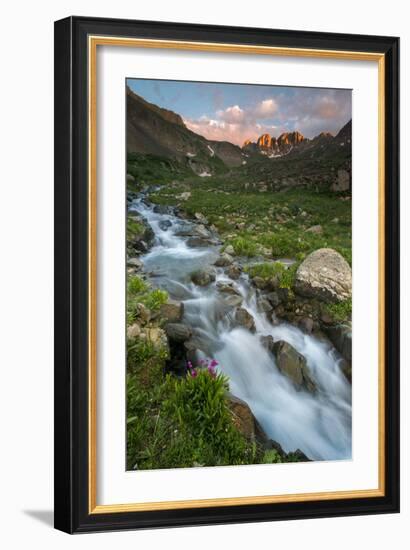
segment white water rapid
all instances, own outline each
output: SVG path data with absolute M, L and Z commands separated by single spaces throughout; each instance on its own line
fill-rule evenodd
M 190 279 L 190 274 L 199 268 L 212 265 L 219 254 L 219 247 L 214 245 L 204 248 L 189 247 L 186 243 L 187 237 L 177 235 L 192 228 L 192 224 L 173 215 L 156 213 L 143 199 L 135 199 L 130 207 L 145 218 L 155 233 L 155 243 L 149 252 L 141 258 L 144 264 L 144 271 L 148 274 L 153 285 L 167 290 L 170 297 L 184 302 L 184 321 L 194 329 L 196 336 L 203 344 L 204 357 L 211 357 L 218 360 L 220 370 L 229 377 L 231 393 L 247 402 L 268 437 L 280 443 L 286 453 L 300 448 L 309 458 L 316 460 L 351 459 L 351 386 L 344 376 L 339 366 L 341 358 L 333 347 L 289 324 L 283 323 L 273 326 L 257 308 L 255 292 L 246 274 L 242 274 L 239 280 L 233 281 L 227 277 L 222 268 L 217 268 L 217 280 L 206 287 L 195 286 Z M 316 394 L 296 390 L 290 381 L 277 370 L 274 357 L 263 346 L 260 341 L 261 335 L 271 335 L 275 340 L 285 340 L 306 358 L 308 368 L 318 387 Z M 252 333 L 242 328 L 233 328 L 229 320 L 230 313 L 221 312 L 221 296 L 216 287 L 218 282 L 226 282 L 234 284 L 244 298 L 243 306 L 255 319 L 256 332 Z

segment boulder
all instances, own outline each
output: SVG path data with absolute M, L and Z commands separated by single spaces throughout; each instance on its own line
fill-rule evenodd
M 169 340 L 174 342 L 178 342 L 182 343 L 190 339 L 192 335 L 192 330 L 189 326 L 182 323 L 168 323 L 165 328 L 166 334 Z
M 161 230 L 165 231 L 170 227 L 172 226 L 172 222 L 169 220 L 162 220 L 159 222 L 159 226 Z
M 264 297 L 260 297 L 259 299 L 258 297 L 257 303 L 258 311 L 265 313 L 269 313 L 272 312 L 273 308 L 271 303 Z
M 341 169 L 338 172 L 337 177 L 337 181 L 334 182 L 331 187 L 331 190 L 335 192 L 344 192 L 349 191 L 351 183 L 350 182 L 351 177 L 349 172 L 345 170 Z
M 214 263 L 215 266 L 220 267 L 225 267 L 231 265 L 233 262 L 233 257 L 226 253 L 222 253 L 219 257 Z
M 266 289 L 268 285 L 268 281 L 265 279 L 259 276 L 255 276 L 252 278 L 252 282 L 255 287 L 261 290 Z
M 232 414 L 233 422 L 236 427 L 248 441 L 254 442 L 256 437 L 255 430 L 255 418 L 248 404 L 244 401 L 233 395 L 228 392 L 228 406 Z
M 293 382 L 297 389 L 305 388 L 307 390 L 312 393 L 316 390 L 316 386 L 310 375 L 307 367 L 306 360 L 295 348 L 288 343 L 282 340 L 274 343 L 273 349 L 276 359 L 276 363 L 279 371 Z
M 240 296 L 240 294 L 239 290 L 235 287 L 233 283 L 220 281 L 218 282 L 217 282 L 216 286 L 219 292 L 230 294 L 232 294 Z
M 307 231 L 304 232 L 308 233 L 317 234 L 321 234 L 323 233 L 323 229 L 321 225 L 315 225 L 305 230 Z
M 240 326 L 247 329 L 252 332 L 255 332 L 255 322 L 253 317 L 248 311 L 243 308 L 238 308 L 235 313 L 235 323 Z
M 191 274 L 191 279 L 193 283 L 199 286 L 205 286 L 216 280 L 216 274 L 215 269 L 211 268 L 205 268 L 207 269 L 198 270 Z
M 350 324 L 339 324 L 334 326 L 323 327 L 323 329 L 335 347 L 344 358 L 350 363 L 352 359 L 352 330 Z
M 149 309 L 143 304 L 141 303 L 137 303 L 134 309 L 135 316 L 142 325 L 146 324 L 151 318 L 151 313 Z
M 168 340 L 167 339 L 166 334 L 164 330 L 158 327 L 151 327 L 153 328 L 148 328 L 144 330 L 146 337 L 146 339 L 152 343 L 155 349 L 160 350 L 166 349 L 169 352 Z
M 208 247 L 210 243 L 208 239 L 203 239 L 205 238 L 199 237 L 194 236 L 187 239 L 186 244 L 190 247 L 194 248 L 199 247 L 197 248 L 204 247 Z
M 197 211 L 194 215 L 195 219 L 202 223 L 203 224 L 208 224 L 208 220 L 207 219 L 202 213 L 198 212 Z
M 226 271 L 227 275 L 232 279 L 236 280 L 239 279 L 240 276 L 242 271 L 240 267 L 236 264 L 235 264 L 228 266 L 228 268 Z
M 273 307 L 277 307 L 281 302 L 282 301 L 278 293 L 279 292 L 274 291 L 265 295 L 265 297 L 270 303 Z
M 297 270 L 296 274 L 294 287 L 296 292 L 301 295 L 312 298 L 317 298 L 325 302 L 336 302 L 348 299 L 352 294 L 352 274 L 350 266 L 346 261 L 339 253 L 332 249 L 326 248 L 322 248 L 311 253 L 301 264 Z
M 231 256 L 235 255 L 235 251 L 233 246 L 232 245 L 228 245 L 225 249 L 224 252 L 227 254 L 231 255 Z
M 309 317 L 303 317 L 299 322 L 299 326 L 304 332 L 308 334 L 312 333 L 314 327 L 314 323 L 312 319 Z
M 127 338 L 132 339 L 139 337 L 141 333 L 141 328 L 139 324 L 138 323 L 134 323 L 134 324 L 128 327 L 127 330 Z
M 134 257 L 132 258 L 127 259 L 127 266 L 135 268 L 137 270 L 138 270 L 142 269 L 143 265 L 143 262 L 139 259 Z
M 233 294 L 224 294 L 222 300 L 223 300 L 223 304 L 229 307 L 229 308 L 238 307 L 242 305 L 243 301 L 243 297 L 239 295 Z
M 265 349 L 272 353 L 274 352 L 274 340 L 272 336 L 270 335 L 266 335 L 264 336 L 260 336 L 260 342 Z
M 135 177 L 131 174 L 127 173 L 126 178 L 127 183 L 131 183 L 135 182 Z
M 179 301 L 173 300 L 168 300 L 168 302 L 160 306 L 160 316 L 169 322 L 177 322 L 182 319 L 183 311 L 183 303 Z

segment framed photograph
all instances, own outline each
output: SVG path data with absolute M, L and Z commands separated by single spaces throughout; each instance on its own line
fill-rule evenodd
M 399 38 L 72 17 L 55 23 L 55 527 L 67 533 L 399 512 Z

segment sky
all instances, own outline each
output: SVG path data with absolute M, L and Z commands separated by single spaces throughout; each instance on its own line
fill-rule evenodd
M 306 137 L 312 138 L 321 132 L 329 132 L 335 135 L 351 118 L 351 90 L 256 85 L 132 79 L 128 79 L 127 83 L 133 91 L 155 105 L 171 110 L 181 115 L 187 127 L 208 139 L 226 141 L 240 145 L 247 139 L 255 141 L 263 132 L 278 137 L 281 133 L 298 130 Z

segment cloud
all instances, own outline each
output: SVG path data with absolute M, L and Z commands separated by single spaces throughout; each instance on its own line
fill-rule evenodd
M 195 132 L 211 140 L 228 141 L 240 145 L 247 139 L 254 141 L 263 133 L 269 133 L 277 137 L 284 132 L 297 130 L 307 137 L 311 138 L 323 131 L 336 134 L 340 129 L 351 117 L 351 96 L 346 90 L 325 90 L 301 88 L 288 90 L 284 91 L 279 91 L 275 97 L 268 97 L 253 105 L 244 106 L 237 104 L 230 105 L 224 109 L 216 109 L 212 116 L 203 115 L 197 119 L 188 118 L 184 119 L 186 126 Z
M 217 115 L 219 119 L 228 123 L 235 124 L 239 124 L 237 123 L 243 122 L 246 117 L 246 112 L 237 105 L 228 107 L 224 110 L 217 111 Z

